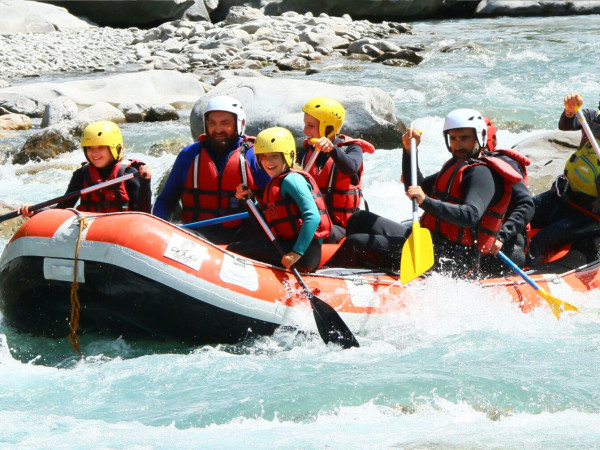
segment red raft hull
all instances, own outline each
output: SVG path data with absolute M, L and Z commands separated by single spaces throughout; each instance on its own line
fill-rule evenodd
M 0 261 L 0 309 L 6 323 L 19 330 L 37 335 L 63 337 L 68 334 L 74 273 L 77 265 L 78 297 L 80 304 L 79 333 L 91 332 L 128 337 L 146 337 L 178 341 L 195 345 L 236 342 L 258 335 L 270 335 L 282 324 L 315 331 L 309 303 L 293 275 L 283 269 L 254 261 L 226 251 L 177 226 L 143 213 L 122 213 L 82 216 L 71 210 L 50 209 L 33 216 L 15 234 L 5 248 Z M 329 270 L 314 274 L 304 274 L 303 279 L 313 292 L 336 309 L 353 332 L 358 334 L 384 321 L 389 314 L 404 312 L 406 294 L 422 281 L 401 285 L 395 276 L 364 271 Z M 557 296 L 567 289 L 583 292 L 600 287 L 600 262 L 564 274 L 532 275 L 541 288 Z M 525 312 L 547 304 L 528 284 L 516 277 L 480 281 L 482 289 L 501 289 Z

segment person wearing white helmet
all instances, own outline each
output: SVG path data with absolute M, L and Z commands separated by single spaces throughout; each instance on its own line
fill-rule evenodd
M 458 276 L 472 276 L 479 272 L 480 256 L 490 254 L 510 200 L 512 184 L 522 180 L 522 176 L 509 165 L 498 158 L 480 157 L 480 153 L 487 144 L 487 126 L 480 112 L 470 109 L 458 109 L 450 112 L 446 117 L 443 130 L 446 146 L 452 156 L 438 173 L 425 177 L 417 170 L 418 181 L 412 186 L 410 163 L 410 142 L 413 137 L 419 145 L 421 138 L 421 132 L 410 127 L 403 136 L 403 180 L 406 187 L 406 194 L 412 201 L 414 197 L 424 213 L 421 219 L 421 226 L 431 230 L 436 259 L 434 270 L 449 271 Z M 403 246 L 410 233 L 410 228 L 367 211 L 359 211 L 350 218 L 347 229 L 347 238 L 333 260 L 334 265 L 355 253 L 355 260 L 369 263 L 387 271 L 397 271 Z
M 181 222 L 185 224 L 238 213 L 245 211 L 244 206 L 235 196 L 236 188 L 240 183 L 245 184 L 256 190 L 264 189 L 270 177 L 258 166 L 253 150 L 255 137 L 244 135 L 246 123 L 246 114 L 240 101 L 230 96 L 218 96 L 210 99 L 204 113 L 204 134 L 199 137 L 198 141 L 184 148 L 177 158 L 162 191 L 158 196 L 152 214 L 170 221 L 180 202 L 182 206 Z M 239 219 L 210 227 L 203 228 L 201 234 L 215 244 L 229 244 L 239 231 L 242 223 Z

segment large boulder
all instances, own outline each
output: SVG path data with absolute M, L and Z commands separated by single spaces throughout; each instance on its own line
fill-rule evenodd
M 519 151 L 529 158 L 532 162 L 528 169 L 530 190 L 534 193 L 539 193 L 549 188 L 553 180 L 562 173 L 567 159 L 578 147 L 581 137 L 581 131 L 557 131 L 546 132 L 535 135 L 525 139 L 519 142 L 512 147 Z
M 13 164 L 25 164 L 31 161 L 38 162 L 54 158 L 60 154 L 72 152 L 81 149 L 80 141 L 83 130 L 88 123 L 74 120 L 72 121 L 64 121 L 41 130 L 33 134 L 25 143 L 20 151 L 14 155 L 12 160 Z
M 378 21 L 385 20 L 404 20 L 421 18 L 448 17 L 465 17 L 471 15 L 477 5 L 478 1 L 452 0 L 379 0 L 359 1 L 337 0 L 264 0 L 260 1 L 242 0 L 220 0 L 217 9 L 211 13 L 211 18 L 215 21 L 223 20 L 231 6 L 245 5 L 250 6 L 264 5 L 264 12 L 268 15 L 279 15 L 288 11 L 293 11 L 303 14 L 309 12 L 315 15 L 323 13 L 333 16 L 342 16 L 346 13 L 355 19 L 366 19 Z
M 181 73 L 177 71 L 158 70 L 123 74 L 103 78 L 59 83 L 38 83 L 21 85 L 0 89 L 0 107 L 6 98 L 14 102 L 16 98 L 28 98 L 47 103 L 61 96 L 71 99 L 78 107 L 83 108 L 101 102 L 106 102 L 116 106 L 123 103 L 169 104 L 178 109 L 190 109 L 197 99 L 205 93 L 204 86 L 195 75 Z M 27 113 L 22 111 L 12 110 L 8 112 Z M 43 112 L 42 106 L 40 116 Z
M 70 14 L 66 9 L 52 5 L 43 4 L 35 1 L 15 0 L 0 0 L 0 34 L 31 33 L 45 33 L 58 30 L 73 29 L 82 29 L 89 28 L 90 25 L 84 21 Z
M 40 0 L 46 3 L 62 6 L 75 15 L 84 17 L 102 26 L 123 27 L 135 26 L 144 27 L 156 26 L 162 23 L 175 19 L 181 18 L 187 9 L 195 5 L 195 0 L 95 0 Z
M 342 86 L 313 81 L 286 79 L 236 78 L 223 81 L 196 102 L 191 112 L 190 121 L 192 136 L 195 139 L 204 132 L 203 113 L 210 98 L 221 95 L 230 95 L 240 100 L 247 114 L 246 132 L 254 136 L 263 129 L 274 126 L 280 126 L 290 129 L 297 139 L 302 140 L 303 116 L 302 107 L 311 97 L 324 96 L 334 98 L 345 106 L 346 116 L 342 132 L 350 136 L 364 138 L 379 148 L 395 148 L 399 145 L 402 133 L 405 129 L 405 125 L 396 118 L 394 101 L 388 94 L 378 88 L 355 86 Z
M 481 0 L 477 6 L 475 13 L 476 16 L 488 17 L 505 16 L 546 16 L 563 15 L 586 14 L 600 14 L 600 3 L 596 0 L 583 0 L 575 1 L 553 0 L 536 1 L 528 0 Z

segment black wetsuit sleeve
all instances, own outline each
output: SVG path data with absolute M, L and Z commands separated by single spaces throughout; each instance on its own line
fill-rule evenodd
M 600 125 L 598 113 L 596 110 L 586 108 L 581 109 L 581 110 L 593 134 L 596 138 L 600 138 Z M 566 117 L 564 110 L 559 119 L 558 128 L 563 131 L 571 131 L 582 130 L 582 127 L 575 115 L 571 118 Z M 587 140 L 585 133 L 582 133 L 582 138 L 579 147 L 580 149 Z
M 334 146 L 334 148 L 330 154 L 338 170 L 345 175 L 350 176 L 357 174 L 363 162 L 363 152 L 361 147 L 357 144 L 350 144 L 352 145 L 339 147 L 340 146 Z
M 84 179 L 82 167 L 73 172 L 71 179 L 66 190 L 65 195 L 69 193 L 82 190 L 84 185 Z M 79 195 L 75 197 L 58 203 L 57 202 L 56 208 L 62 209 L 73 208 L 77 203 L 79 199 Z
M 460 204 L 453 204 L 429 197 L 426 197 L 420 207 L 425 211 L 443 220 L 460 227 L 473 228 L 477 226 L 488 206 L 496 199 L 497 185 L 498 181 L 494 177 L 490 169 L 483 165 L 477 165 L 465 170 L 463 181 L 463 193 L 464 203 Z
M 136 211 L 150 213 L 151 211 L 151 180 L 138 177 L 126 181 L 125 184 L 129 199 L 129 207 L 131 211 Z M 139 171 L 135 168 L 130 166 L 125 170 L 125 174 L 136 173 Z
M 535 210 L 533 198 L 523 180 L 513 185 L 512 186 L 509 208 L 505 221 L 498 233 L 497 238 L 504 243 L 515 236 L 523 232 L 527 224 L 532 220 Z M 502 159 L 523 175 L 518 163 L 510 158 Z

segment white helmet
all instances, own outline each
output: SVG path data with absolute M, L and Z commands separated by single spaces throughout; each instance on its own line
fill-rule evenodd
M 449 151 L 451 150 L 448 134 L 448 130 L 463 128 L 473 128 L 475 131 L 478 144 L 482 148 L 486 147 L 487 143 L 486 134 L 487 136 L 487 126 L 483 117 L 478 111 L 471 109 L 455 109 L 448 114 L 445 119 L 443 130 L 446 145 Z
M 246 120 L 246 116 L 242 105 L 240 101 L 230 96 L 218 96 L 210 99 L 204 113 L 204 132 L 207 133 L 207 117 L 210 112 L 215 111 L 223 111 L 231 113 L 236 117 L 237 125 L 237 131 L 240 136 L 244 134 Z

